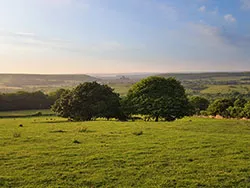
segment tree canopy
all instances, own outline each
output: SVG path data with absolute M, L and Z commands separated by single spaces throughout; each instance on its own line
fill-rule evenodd
M 153 76 L 142 80 L 134 85 L 132 87 L 129 91 L 127 95 L 125 104 L 127 105 L 127 111 L 130 111 L 131 114 L 138 114 L 145 115 L 149 116 L 153 118 L 157 121 L 161 118 L 163 118 L 168 121 L 175 120 L 177 118 L 181 118 L 187 114 L 188 108 L 188 100 L 185 91 L 184 87 L 182 86 L 180 82 L 173 78 L 167 78 L 161 77 Z
M 96 82 L 87 82 L 79 85 L 71 91 L 67 91 L 63 93 L 53 106 L 52 108 L 58 115 L 72 119 L 78 121 L 86 121 L 90 120 L 94 118 L 103 117 L 108 119 L 111 118 L 121 118 L 122 114 L 120 105 L 120 101 L 119 94 L 113 92 L 113 89 L 106 85 L 101 85 Z

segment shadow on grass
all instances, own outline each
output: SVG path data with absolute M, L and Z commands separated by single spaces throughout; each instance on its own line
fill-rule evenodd
M 31 123 L 38 124 L 56 124 L 65 123 L 69 123 L 72 121 L 64 120 L 60 120 L 56 121 L 58 120 L 52 121 L 35 121 L 35 120 Z
M 68 131 L 60 130 L 52 130 L 54 131 L 50 131 L 50 133 L 66 133 Z

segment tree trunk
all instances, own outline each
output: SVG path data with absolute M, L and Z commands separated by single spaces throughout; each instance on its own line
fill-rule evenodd
M 159 120 L 159 116 L 156 116 L 155 121 L 156 122 L 160 121 Z

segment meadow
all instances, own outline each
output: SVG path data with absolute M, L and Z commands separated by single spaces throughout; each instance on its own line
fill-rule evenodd
M 144 122 L 140 121 L 132 122 L 102 121 L 80 122 L 69 122 L 64 119 L 56 117 L 34 117 L 30 118 L 18 118 L 0 119 L 0 187 L 122 187 L 250 187 L 250 122 L 239 120 L 225 120 L 194 118 L 186 118 L 172 122 Z M 19 127 L 20 123 L 24 127 Z

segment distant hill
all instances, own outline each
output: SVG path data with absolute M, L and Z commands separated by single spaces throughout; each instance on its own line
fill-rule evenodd
M 50 75 L 28 74 L 0 74 L 0 92 L 4 93 L 15 92 L 22 90 L 31 92 L 35 91 L 40 90 L 47 93 L 55 90 L 59 88 L 72 88 L 81 83 L 86 82 L 97 81 L 100 83 L 107 84 L 113 88 L 122 95 L 126 95 L 130 87 L 135 83 L 144 78 L 149 76 L 156 75 L 166 77 L 174 77 L 182 82 L 188 94 L 193 95 L 203 95 L 209 97 L 214 96 L 218 97 L 218 95 L 222 96 L 226 95 L 230 95 L 237 93 L 237 92 L 246 95 L 250 98 L 250 72 L 212 72 L 210 73 L 164 73 L 160 74 L 154 73 L 133 73 L 98 75 L 93 75 L 91 76 L 83 74 L 59 75 Z
M 229 79 L 233 78 L 234 80 L 237 76 L 239 79 L 243 78 L 243 80 L 246 76 L 246 78 L 250 78 L 250 72 L 209 72 L 207 73 L 168 73 L 158 74 L 158 76 L 169 77 L 175 77 L 176 79 L 183 80 L 193 80 L 210 79 L 214 79 L 225 78 Z
M 71 75 L 49 75 L 29 74 L 0 74 L 0 92 L 14 92 L 19 90 L 23 90 L 30 91 L 39 90 L 46 91 L 53 90 L 60 87 L 72 87 L 80 83 L 92 81 L 96 81 L 100 80 L 100 79 L 90 76 L 84 74 L 76 75 L 75 74 Z

